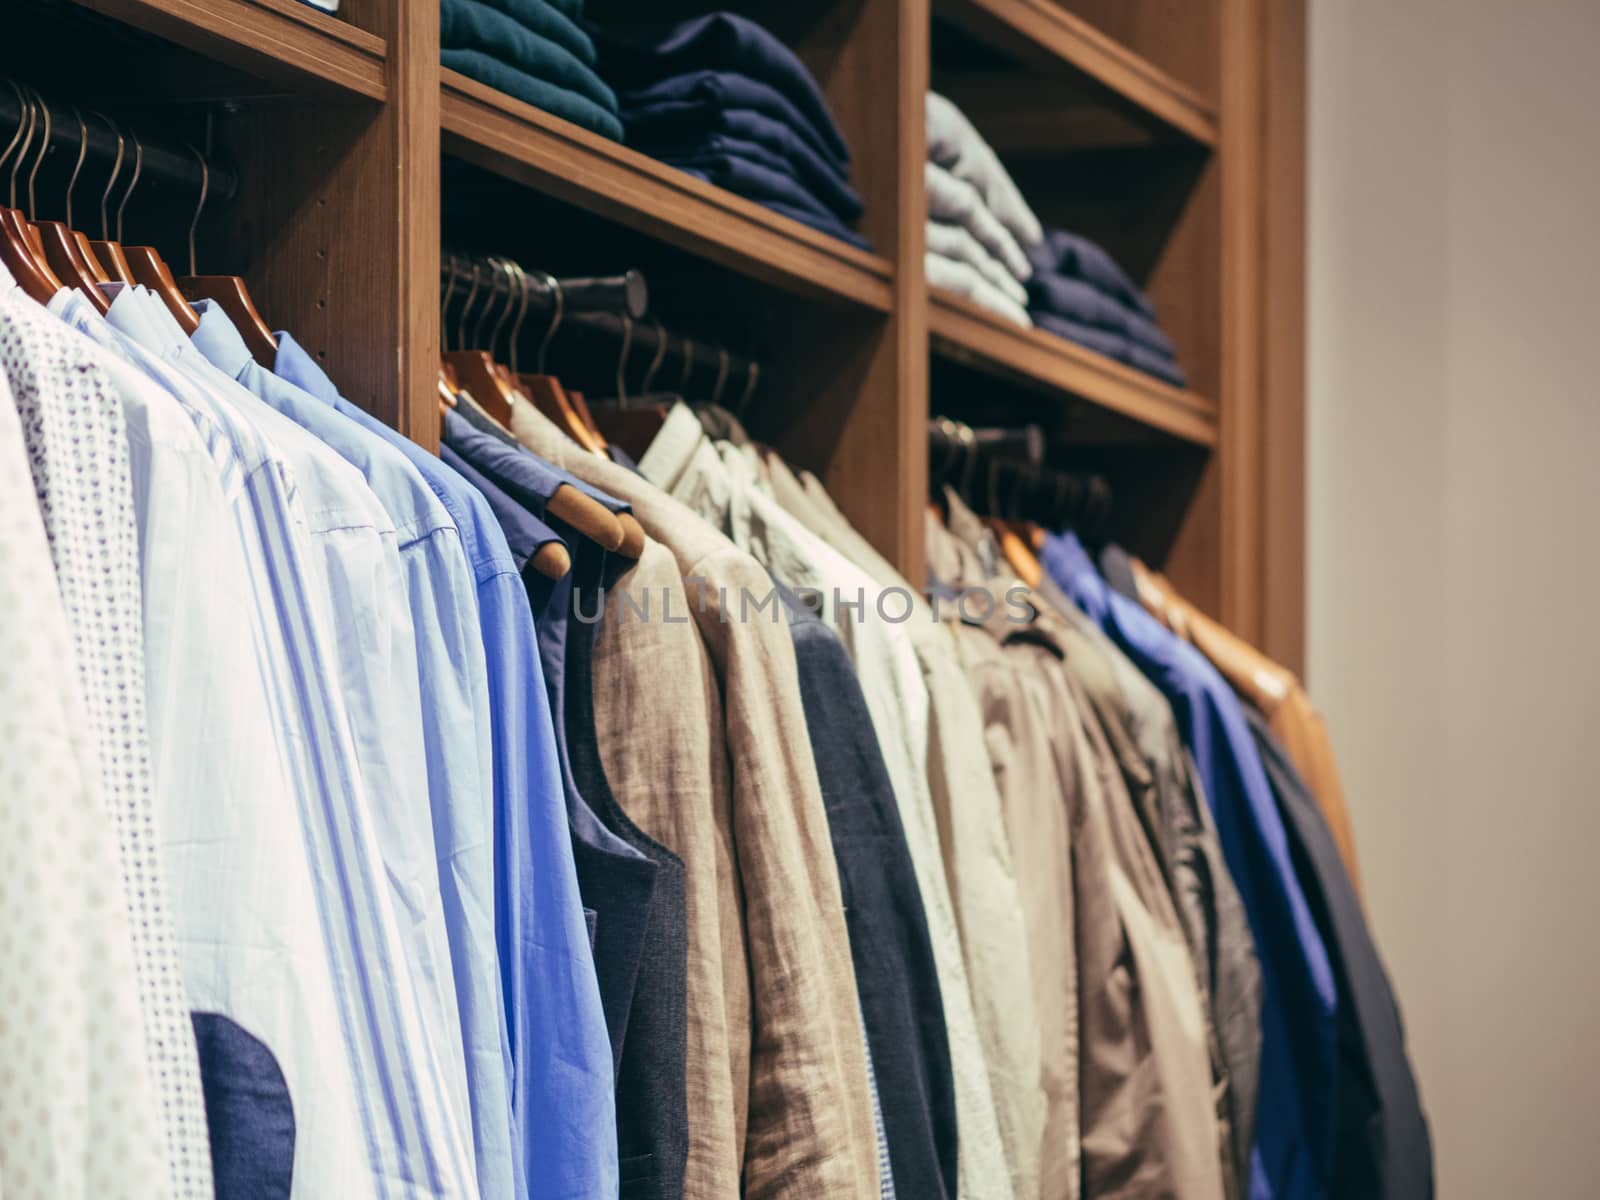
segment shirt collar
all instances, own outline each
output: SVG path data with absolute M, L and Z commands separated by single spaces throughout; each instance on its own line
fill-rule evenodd
M 679 402 L 673 406 L 665 422 L 639 461 L 639 473 L 662 490 L 671 494 L 692 462 L 699 447 L 706 439 L 705 433 L 693 410 L 686 404 Z
M 220 306 L 213 301 L 204 299 L 195 302 L 193 307 L 200 317 L 200 326 L 190 338 L 191 343 L 214 365 L 230 377 L 238 379 L 254 361 L 238 329 Z

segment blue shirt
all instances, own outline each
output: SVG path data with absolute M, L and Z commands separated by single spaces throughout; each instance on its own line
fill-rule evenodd
M 241 411 L 240 402 L 260 403 L 203 361 L 158 300 L 138 288 L 123 288 L 106 318 L 124 337 L 137 365 L 182 402 L 214 457 L 244 547 L 262 628 L 274 634 L 263 647 L 268 693 L 288 747 L 317 896 L 340 1008 L 341 1030 L 360 1097 L 372 1195 L 407 1195 L 419 1188 L 432 1195 L 461 1195 L 474 1188 L 465 1145 L 467 1131 L 450 1120 L 411 976 L 410 960 L 380 844 L 369 787 L 361 771 L 337 664 L 337 632 L 325 574 L 318 570 L 307 513 L 313 480 L 296 476 L 283 450 Z
M 1049 538 L 1041 562 L 1052 579 L 1107 632 L 1169 699 L 1213 811 L 1226 862 L 1245 906 L 1261 965 L 1264 984 L 1260 1084 L 1250 1189 L 1252 1200 L 1310 1200 L 1328 1195 L 1336 1108 L 1336 990 L 1327 954 L 1294 871 L 1285 830 L 1260 758 L 1237 700 L 1219 674 L 1199 652 L 1170 633 L 1136 603 L 1110 589 L 1074 535 Z
M 579 898 L 550 712 L 527 594 L 508 546 L 485 499 L 448 466 L 341 397 L 311 357 L 286 334 L 280 333 L 276 373 L 321 399 L 403 453 L 450 512 L 476 580 L 480 633 L 486 656 L 494 770 L 496 932 L 513 1061 L 512 1106 L 531 1197 L 612 1197 L 619 1189 L 612 1059 L 590 944 Z
M 488 728 L 478 728 L 474 713 L 487 706 L 487 675 L 478 627 L 475 588 L 457 530 L 446 509 L 402 454 L 325 404 L 256 364 L 234 325 L 218 306 L 200 301 L 201 325 L 191 340 L 211 362 L 329 446 L 360 471 L 394 522 L 415 640 L 423 749 L 437 873 L 458 1010 L 479 1187 L 484 1196 L 513 1195 L 512 1140 L 510 1130 L 510 1055 L 493 920 L 492 764 Z
M 622 1054 L 656 882 L 657 864 L 608 828 L 582 795 L 572 768 L 567 736 L 566 673 L 567 624 L 572 594 L 573 571 L 557 582 L 524 572 L 538 633 L 538 644 L 555 724 L 555 739 L 584 906 L 594 914 L 597 976 L 616 1069 L 620 1071 Z M 472 447 L 480 450 L 500 444 L 472 429 L 447 423 L 442 456 L 487 497 L 506 534 L 514 556 L 524 565 L 550 529 L 491 478 L 456 452 L 463 436 Z M 532 455 L 522 451 L 522 457 L 538 462 Z

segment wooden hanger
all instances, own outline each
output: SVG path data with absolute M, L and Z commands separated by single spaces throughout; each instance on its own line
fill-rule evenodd
M 93 252 L 88 236 L 75 228 L 73 218 L 73 195 L 87 153 L 87 125 L 80 110 L 75 105 L 71 110 L 78 126 L 79 142 L 78 155 L 66 188 L 65 201 L 65 224 L 81 261 L 96 284 L 110 282 L 110 277 Z
M 216 303 L 236 327 L 252 357 L 262 366 L 270 370 L 276 362 L 278 347 L 274 333 L 257 309 L 243 279 L 235 275 L 196 275 L 195 236 L 209 190 L 209 164 L 196 148 L 188 146 L 201 167 L 201 187 L 197 205 L 191 220 L 188 240 L 189 274 L 175 282 L 163 263 L 160 270 L 176 292 L 189 299 L 205 299 Z M 140 246 L 136 252 L 148 249 Z
M 66 223 L 30 221 L 31 242 L 58 279 L 82 294 L 103 314 L 109 310 L 109 303 L 98 289 L 98 281 L 90 271 Z M 37 172 L 49 149 L 52 127 L 49 109 L 37 92 L 29 89 L 31 93 L 30 106 L 41 118 L 43 126 L 39 150 L 28 173 L 28 211 L 30 216 L 37 212 L 35 188 Z M 82 161 L 82 145 L 69 185 L 69 193 Z
M 0 165 L 16 150 L 16 158 L 11 168 L 8 206 L 0 207 L 0 258 L 27 295 L 41 303 L 47 303 L 63 286 L 43 256 L 34 248 L 28 227 L 16 207 L 16 173 L 31 142 L 35 120 L 33 110 L 20 86 L 12 82 L 18 101 L 19 120 L 18 126 L 0 159 Z
M 643 456 L 666 422 L 670 411 L 665 405 L 657 404 L 630 406 L 624 393 L 626 348 L 631 335 L 631 323 L 624 314 L 624 350 L 618 371 L 618 403 L 598 406 L 590 416 L 597 430 L 636 460 Z M 665 357 L 668 345 L 667 335 L 659 321 L 652 318 L 655 331 L 656 349 L 641 386 L 644 393 L 649 394 L 657 372 Z
M 437 395 L 439 404 L 440 420 L 440 437 L 442 441 L 444 435 L 445 415 L 457 406 L 456 389 L 452 375 L 447 375 L 445 367 L 441 364 L 437 382 Z
M 561 580 L 570 570 L 572 564 L 570 554 L 566 547 L 558 540 L 543 544 L 530 560 L 530 564 L 542 575 L 552 580 Z
M 102 114 L 90 113 L 103 120 L 117 138 L 117 151 L 112 170 L 101 198 L 100 209 L 102 238 L 90 242 L 94 253 L 113 280 L 131 285 L 136 282 L 133 271 L 120 243 L 122 213 L 128 194 L 137 183 L 142 163 L 142 148 L 136 144 L 134 175 L 118 209 L 117 221 L 118 239 L 111 240 L 107 205 L 125 155 L 125 136 L 117 125 Z
M 176 320 L 187 336 L 192 336 L 200 327 L 200 317 L 174 278 L 170 269 L 154 246 L 133 246 L 124 248 L 124 261 L 136 282 L 155 293 Z
M 605 456 L 603 440 L 579 415 L 559 380 L 545 373 L 546 352 L 564 316 L 564 297 L 559 281 L 552 276 L 545 275 L 555 299 L 553 317 L 541 340 L 537 356 L 537 373 L 517 375 L 525 394 L 538 410 L 560 428 L 579 445 L 597 455 Z
M 460 388 L 470 394 L 480 407 L 502 426 L 509 426 L 516 389 L 509 379 L 498 371 L 491 353 L 480 349 L 458 348 L 444 353 L 443 360 L 452 367 L 459 381 Z M 479 286 L 479 270 L 476 262 L 473 266 L 473 286 L 464 304 L 458 324 L 458 344 L 466 343 L 466 322 Z M 479 341 L 493 295 L 491 286 L 490 299 L 486 300 L 472 340 Z M 490 260 L 497 277 L 501 268 L 498 260 Z

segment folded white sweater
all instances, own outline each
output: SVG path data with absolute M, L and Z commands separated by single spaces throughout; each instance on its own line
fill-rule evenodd
M 930 250 L 925 255 L 925 268 L 929 286 L 967 298 L 979 306 L 1019 326 L 1031 328 L 1032 322 L 1025 308 L 1014 301 L 1004 292 L 991 283 L 971 264 L 947 258 Z
M 954 261 L 966 263 L 976 269 L 992 285 L 1024 308 L 1028 302 L 1027 289 L 1007 271 L 1005 267 L 979 243 L 964 226 L 931 220 L 926 223 L 926 247 L 928 251 Z
M 1031 276 L 1031 265 L 1017 241 L 986 205 L 976 188 L 931 161 L 924 165 L 929 217 L 934 220 L 961 225 L 1019 281 L 1026 281 Z
M 1042 226 L 994 151 L 955 104 L 931 90 L 926 97 L 926 137 L 929 159 L 975 188 L 988 208 L 1023 247 L 1039 243 L 1043 237 Z

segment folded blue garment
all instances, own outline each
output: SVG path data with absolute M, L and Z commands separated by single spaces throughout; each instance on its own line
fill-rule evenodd
M 717 185 L 756 202 L 777 201 L 797 210 L 810 212 L 821 221 L 840 219 L 800 184 L 792 175 L 783 169 L 775 170 L 759 162 L 733 153 L 717 153 L 701 151 L 682 158 L 662 156 L 662 160 L 681 169 L 693 170 Z
M 575 21 L 574 16 L 569 15 L 551 0 L 480 0 L 534 33 L 555 43 L 568 51 L 589 67 L 595 67 L 597 56 L 592 39 Z
M 863 250 L 871 250 L 871 245 L 865 237 L 842 224 L 830 214 L 817 211 L 814 206 L 798 207 L 780 200 L 746 196 L 763 207 L 844 241 Z M 679 167 L 688 175 L 717 184 L 707 171 L 694 167 Z
M 1121 335 L 1075 322 L 1048 312 L 1032 312 L 1036 327 L 1126 364 L 1178 387 L 1187 386 L 1186 376 L 1170 356 L 1163 356 L 1136 344 Z
M 697 140 L 662 144 L 635 142 L 636 147 L 655 158 L 678 165 L 695 165 L 697 160 L 740 159 L 785 177 L 811 201 L 847 225 L 854 222 L 862 216 L 863 202 L 856 192 L 827 172 L 823 172 L 824 181 L 819 188 L 812 179 L 802 177 L 788 158 L 765 145 L 720 133 L 707 133 Z
M 608 35 L 597 37 L 602 77 L 619 89 L 638 89 L 677 76 L 704 70 L 733 71 L 773 86 L 795 105 L 822 137 L 832 156 L 842 163 L 849 163 L 849 149 L 813 76 L 789 48 L 763 27 L 735 13 L 718 12 L 688 20 L 664 32 L 629 41 Z
M 1155 308 L 1116 262 L 1101 246 L 1084 236 L 1059 229 L 1046 230 L 1043 241 L 1027 248 L 1026 253 L 1036 269 L 1083 280 L 1132 307 L 1153 322 L 1156 318 Z
M 476 50 L 444 49 L 441 53 L 441 63 L 446 68 L 458 71 L 486 85 L 613 140 L 622 141 L 622 124 L 616 115 L 581 94 L 518 70 L 491 55 Z
M 780 92 L 768 84 L 736 72 L 704 70 L 668 78 L 646 88 L 620 91 L 617 96 L 631 137 L 636 126 L 643 133 L 665 127 L 687 131 L 711 127 L 720 113 L 739 110 L 754 111 L 790 132 L 792 139 L 802 143 L 841 180 L 848 179 L 848 160 L 835 154 L 819 130 Z
M 578 94 L 614 116 L 619 112 L 616 97 L 592 69 L 559 44 L 535 33 L 498 9 L 476 0 L 440 0 L 442 49 L 482 52 L 523 73 Z
M 1078 323 L 1116 333 L 1159 354 L 1170 357 L 1174 351 L 1171 340 L 1155 323 L 1117 298 L 1080 278 L 1073 278 L 1037 268 L 1027 284 L 1031 310 L 1050 312 Z

